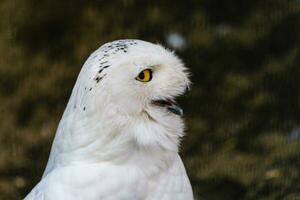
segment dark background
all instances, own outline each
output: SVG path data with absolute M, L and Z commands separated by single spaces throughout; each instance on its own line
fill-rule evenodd
M 104 43 L 121 38 L 136 38 L 153 42 L 158 42 L 176 51 L 191 70 L 193 86 L 191 92 L 180 101 L 186 112 L 187 134 L 182 145 L 181 153 L 197 199 L 214 200 L 224 199 L 267 200 L 284 199 L 289 200 L 300 199 L 300 58 L 299 54 L 300 42 L 300 0 L 244 0 L 152 1 L 125 0 L 121 1 L 79 0 L 66 1 L 52 0 L 1 0 L 0 5 L 0 169 L 0 199 L 22 199 L 39 180 L 45 167 L 54 134 L 80 69 L 89 54 Z

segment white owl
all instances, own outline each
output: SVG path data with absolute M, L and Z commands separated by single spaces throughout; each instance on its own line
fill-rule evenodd
M 182 62 L 171 52 L 159 45 L 139 40 L 119 40 L 105 44 L 89 56 L 81 70 L 67 106 L 57 130 L 46 169 L 41 180 L 25 198 L 27 200 L 179 200 L 188 200 L 193 199 L 192 189 L 183 164 L 178 153 L 179 140 L 184 134 L 184 125 L 181 117 L 182 111 L 175 101 L 175 97 L 183 94 L 189 85 L 188 73 Z

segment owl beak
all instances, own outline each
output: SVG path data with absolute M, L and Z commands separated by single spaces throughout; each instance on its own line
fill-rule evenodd
M 177 104 L 173 104 L 172 106 L 168 106 L 167 109 L 171 112 L 177 115 L 182 116 L 183 116 L 183 109 Z
M 174 114 L 181 116 L 183 115 L 183 110 L 175 101 L 170 99 L 165 99 L 167 100 L 154 100 L 153 103 L 155 105 L 163 107 L 166 107 L 168 111 L 172 112 Z

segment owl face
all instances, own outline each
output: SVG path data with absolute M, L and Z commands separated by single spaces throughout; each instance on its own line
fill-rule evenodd
M 110 100 L 109 104 L 115 109 L 117 109 L 119 114 L 138 116 L 145 116 L 145 115 L 151 119 L 154 119 L 159 116 L 172 117 L 179 117 L 183 112 L 174 99 L 184 93 L 189 84 L 188 74 L 186 69 L 178 58 L 172 53 L 159 45 L 137 40 L 133 40 L 134 45 L 129 44 L 125 51 L 117 52 L 111 55 L 109 60 L 110 66 L 105 71 L 106 75 L 103 79 L 103 90 L 106 90 L 107 99 Z M 112 44 L 108 43 L 103 47 L 112 46 Z M 98 89 L 101 90 L 101 85 Z

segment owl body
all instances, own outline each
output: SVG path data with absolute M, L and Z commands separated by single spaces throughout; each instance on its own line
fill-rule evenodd
M 135 166 L 136 165 L 117 165 L 109 163 L 93 164 L 84 164 L 62 167 L 56 169 L 43 179 L 33 190 L 26 199 L 52 199 L 61 200 L 84 199 L 131 200 L 139 200 L 143 199 L 148 200 L 158 200 L 163 199 L 167 200 L 176 199 L 192 199 L 192 195 L 191 188 L 180 158 L 176 156 L 171 166 L 169 166 L 165 169 L 155 173 L 149 174 L 145 170 Z
M 191 186 L 181 159 L 178 154 L 179 139 L 184 135 L 184 124 L 181 115 L 182 111 L 175 101 L 175 97 L 184 93 L 189 84 L 187 69 L 175 55 L 161 46 L 139 40 L 118 40 L 104 45 L 94 52 L 87 60 L 82 68 L 72 92 L 70 99 L 57 129 L 47 166 L 41 180 L 31 192 L 27 195 L 26 200 L 95 199 L 111 200 L 115 199 L 134 200 L 146 200 L 171 199 L 186 200 L 193 199 Z

